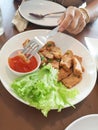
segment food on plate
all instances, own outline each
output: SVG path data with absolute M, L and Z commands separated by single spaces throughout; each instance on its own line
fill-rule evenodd
M 79 93 L 78 91 L 79 90 L 72 86 L 74 86 L 79 83 L 82 79 L 82 75 L 84 71 L 84 68 L 82 64 L 82 57 L 79 56 L 74 54 L 72 50 L 68 50 L 63 54 L 61 49 L 54 44 L 56 43 L 52 41 L 48 41 L 38 52 L 41 58 L 41 61 L 40 68 L 36 71 L 27 75 L 20 77 L 16 78 L 12 83 L 11 86 L 16 94 L 30 105 L 40 110 L 43 114 L 43 115 L 47 117 L 49 111 L 53 109 L 58 109 L 56 110 L 60 111 L 67 106 L 72 106 L 74 107 L 71 101 L 72 100 L 74 100 Z M 23 47 L 28 44 L 29 40 L 27 40 L 23 43 Z
M 30 39 L 27 39 L 22 43 L 23 47 L 25 47 L 30 41 Z
M 24 72 L 22 73 L 26 72 L 29 72 L 33 70 L 38 66 L 38 62 L 35 56 L 32 56 L 29 61 L 27 60 L 26 60 L 25 56 L 20 52 L 22 51 L 18 51 L 14 53 L 16 53 L 16 54 L 12 56 L 9 56 L 8 61 L 8 65 L 9 63 L 10 68 L 17 72 Z
M 70 101 L 72 99 L 74 100 L 78 94 L 78 90 L 74 88 L 75 89 L 70 89 L 66 88 L 60 81 L 59 83 L 57 75 L 58 73 L 58 69 L 54 69 L 51 65 L 52 64 L 48 64 L 44 66 L 43 66 L 39 69 L 33 73 L 20 77 L 16 78 L 11 85 L 11 86 L 16 94 L 30 105 L 40 110 L 43 114 L 43 115 L 47 117 L 49 111 L 53 109 L 57 109 L 59 113 L 65 106 L 72 106 L 74 107 Z
M 76 55 L 71 51 L 73 50 L 67 50 L 63 55 L 61 49 L 55 45 L 56 44 L 52 41 L 48 41 L 45 45 L 45 46 L 40 49 L 39 52 L 39 53 L 41 57 L 41 65 L 49 64 L 49 62 L 52 66 L 53 67 L 59 71 L 58 74 L 58 81 L 61 81 L 66 87 L 71 88 L 77 84 L 82 80 L 82 75 L 84 71 L 84 68 L 82 64 L 82 57 Z
M 45 65 L 50 63 L 54 68 L 59 70 L 58 75 L 58 81 L 61 81 L 66 87 L 71 88 L 77 84 L 82 80 L 82 75 L 84 71 L 84 68 L 82 64 L 82 57 L 79 56 L 74 54 L 72 50 L 68 50 L 63 54 L 60 48 L 56 46 L 54 41 L 49 41 L 39 50 L 38 54 L 39 52 L 41 59 L 41 66 Z M 24 41 L 23 46 L 24 47 L 31 41 L 28 39 Z

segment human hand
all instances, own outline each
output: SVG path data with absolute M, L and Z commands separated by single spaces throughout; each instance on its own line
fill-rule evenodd
M 62 32 L 66 30 L 68 32 L 75 35 L 79 33 L 83 30 L 87 23 L 86 22 L 86 14 L 82 12 L 82 10 L 78 8 L 71 6 L 70 7 L 69 6 L 61 17 L 58 23 L 59 23 L 59 31 Z

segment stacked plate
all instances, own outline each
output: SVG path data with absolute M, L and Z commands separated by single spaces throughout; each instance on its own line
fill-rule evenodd
M 29 15 L 29 13 L 45 14 L 55 12 L 60 12 L 66 10 L 64 9 L 66 8 L 61 5 L 57 3 L 51 1 L 43 0 L 28 0 L 30 1 L 26 1 L 22 2 L 22 3 L 19 8 L 19 11 L 22 16 L 30 22 L 38 25 L 45 26 L 51 26 L 49 27 L 57 26 L 58 23 L 57 22 L 60 17 L 62 14 L 57 14 L 48 16 L 44 18 L 40 19 L 34 17 Z
M 91 115 L 87 115 L 80 118 L 72 122 L 65 130 L 98 130 L 98 114 L 89 114 Z

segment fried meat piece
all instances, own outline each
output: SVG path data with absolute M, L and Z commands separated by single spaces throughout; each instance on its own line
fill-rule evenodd
M 53 68 L 58 69 L 59 69 L 59 62 L 57 60 L 53 60 L 50 64 L 51 64 Z
M 82 80 L 82 76 L 79 77 L 75 75 L 73 73 L 66 78 L 62 80 L 62 82 L 66 87 L 71 88 L 77 84 Z
M 50 51 L 53 46 L 54 48 L 55 44 L 53 41 L 49 41 L 38 51 L 41 52 L 45 50 L 46 50 Z
M 82 71 L 82 67 L 80 61 L 75 57 L 73 57 L 73 73 L 77 76 L 81 76 L 83 72 Z
M 79 55 L 74 55 L 74 57 L 76 57 L 79 61 L 81 65 L 82 69 L 82 72 L 86 71 L 85 70 L 82 64 L 82 57 L 78 56 Z
M 23 47 L 25 47 L 30 41 L 30 39 L 27 39 L 22 43 Z
M 72 72 L 72 69 L 69 69 L 69 71 L 64 70 L 66 69 L 60 68 L 59 72 L 58 73 L 58 81 L 60 81 L 65 78 L 69 76 Z
M 62 57 L 62 52 L 60 48 L 55 46 L 53 47 L 52 47 L 50 51 L 51 51 L 51 52 L 54 56 L 54 58 L 59 59 Z
M 53 59 L 54 58 L 53 54 L 46 50 L 45 50 L 41 52 L 43 56 L 44 56 L 49 59 Z
M 72 66 L 72 64 L 73 52 L 70 50 L 68 50 L 62 57 L 61 59 L 60 66 L 64 68 L 64 69 L 68 71 Z
M 55 43 L 52 41 L 48 41 L 45 46 L 46 46 L 46 48 L 49 52 L 51 49 L 51 48 L 55 47 Z
M 27 63 L 31 62 L 29 61 L 31 60 L 27 59 L 27 57 L 22 53 L 20 52 L 22 51 L 18 51 L 18 57 L 19 55 L 22 59 L 23 60 Z

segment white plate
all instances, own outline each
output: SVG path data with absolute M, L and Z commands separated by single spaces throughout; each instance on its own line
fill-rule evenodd
M 42 19 L 33 18 L 35 17 L 29 15 L 29 13 L 33 13 L 44 14 L 54 12 L 60 11 L 64 11 L 65 9 L 66 8 L 57 3 L 51 1 L 43 0 L 28 0 L 30 1 L 26 1 L 21 4 L 19 8 L 19 11 L 22 16 L 26 19 L 32 23 L 43 26 L 57 26 L 57 22 L 60 17 L 62 14 L 55 14 L 54 18 L 53 16 L 48 16 Z
M 56 44 L 57 46 L 61 48 L 63 52 L 65 52 L 69 49 L 71 49 L 74 53 L 75 54 L 80 56 L 83 57 L 83 65 L 85 69 L 85 72 L 83 74 L 83 78 L 81 82 L 75 86 L 79 91 L 79 95 L 75 98 L 77 99 L 70 101 L 74 104 L 76 104 L 78 103 L 88 96 L 94 87 L 96 80 L 97 74 L 96 70 L 96 66 L 89 52 L 86 48 L 86 47 L 81 44 L 83 43 L 81 43 L 77 40 L 72 37 L 65 34 L 59 32 L 52 38 L 48 40 L 53 40 Z M 47 34 L 49 30 L 43 30 L 39 29 L 41 30 L 36 30 L 28 31 L 21 33 L 15 36 L 8 40 L 2 48 L 0 54 L 0 77 L 1 81 L 6 89 L 7 89 L 9 93 L 19 100 L 27 104 L 29 103 L 25 102 L 16 95 L 11 88 L 10 85 L 12 82 L 16 77 L 8 70 L 7 65 L 8 55 L 13 51 L 17 49 L 18 49 L 22 48 L 22 44 L 27 38 L 31 39 L 35 36 L 40 35 L 45 35 Z M 67 107 L 69 106 L 64 106 Z
M 91 115 L 87 115 L 80 118 L 72 122 L 65 130 L 98 130 L 98 114 L 89 114 Z
M 98 69 L 98 39 L 95 38 L 85 37 L 86 45 L 90 52 L 96 63 L 97 71 Z

